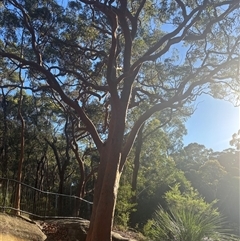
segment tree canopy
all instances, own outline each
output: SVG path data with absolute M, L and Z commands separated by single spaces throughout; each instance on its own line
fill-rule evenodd
M 146 1 L 133 0 L 129 1 L 121 0 L 112 1 L 90 0 L 69 1 L 66 5 L 57 1 L 4 0 L 0 7 L 0 47 L 1 87 L 5 92 L 11 88 L 25 89 L 39 95 L 44 93 L 62 108 L 78 120 L 81 134 L 90 136 L 99 153 L 100 163 L 98 170 L 98 180 L 95 187 L 93 212 L 87 241 L 111 240 L 112 222 L 120 176 L 139 129 L 157 112 L 170 118 L 172 114 L 177 112 L 189 114 L 188 108 L 199 94 L 208 93 L 217 98 L 232 100 L 235 104 L 239 104 L 239 54 L 240 50 L 239 23 L 239 0 L 190 0 L 184 1 L 180 0 Z M 97 117 L 91 114 L 97 109 L 100 113 Z M 126 123 L 134 114 L 133 122 Z M 101 219 L 106 220 L 102 229 Z

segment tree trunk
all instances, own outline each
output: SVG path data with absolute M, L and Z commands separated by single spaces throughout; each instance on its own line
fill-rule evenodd
M 112 231 L 114 212 L 116 203 L 119 184 L 121 173 L 119 168 L 121 156 L 121 145 L 119 146 L 118 140 L 113 140 L 112 138 L 111 143 L 105 143 L 105 144 L 100 155 L 100 163 L 98 171 L 98 176 L 95 188 L 93 209 L 90 222 L 90 226 L 87 237 L 86 241 L 111 241 L 111 229 Z
M 93 211 L 91 218 L 90 226 L 86 241 L 95 241 L 99 240 L 106 241 L 110 241 L 112 240 L 111 236 L 111 232 L 113 223 L 114 212 L 115 208 L 120 177 L 120 172 L 111 170 L 109 173 L 106 172 L 103 179 L 101 183 L 101 191 L 97 197 L 94 196 L 94 199 L 98 198 L 98 202 L 94 202 Z M 97 189 L 100 184 L 100 181 L 96 186 Z M 105 167 L 108 169 L 110 168 Z
M 64 177 L 65 171 L 63 170 L 62 169 L 59 173 L 59 183 L 58 192 L 59 194 L 63 194 L 64 184 Z M 59 195 L 58 197 L 57 206 L 57 212 L 58 216 L 63 216 L 64 209 L 63 204 L 63 196 Z
M 2 102 L 3 114 L 3 138 L 1 150 L 1 154 L 2 170 L 2 174 L 1 176 L 6 178 L 7 176 L 8 178 L 8 152 L 9 146 L 8 135 L 9 135 L 7 119 L 7 102 L 6 97 L 3 90 L 2 89 L 2 94 L 3 98 Z
M 20 211 L 21 197 L 21 187 L 22 175 L 22 171 L 24 159 L 24 155 L 25 139 L 24 135 L 25 129 L 25 122 L 22 115 L 21 111 L 22 105 L 22 98 L 23 100 L 22 93 L 22 88 L 20 91 L 20 96 L 18 110 L 18 118 L 20 119 L 21 123 L 21 136 L 20 153 L 20 157 L 19 161 L 18 170 L 17 180 L 18 182 L 16 188 L 14 204 L 14 209 L 15 207 L 14 214 L 16 215 L 20 215 Z
M 139 130 L 138 135 L 136 140 L 136 144 L 134 161 L 134 165 L 132 179 L 132 193 L 133 191 L 132 202 L 133 204 L 137 203 L 137 192 L 136 194 L 137 186 L 137 182 L 138 174 L 140 166 L 140 157 L 143 141 L 143 132 L 144 126 L 143 124 Z M 130 221 L 132 225 L 136 224 L 135 215 L 137 213 L 133 212 L 132 212 L 130 216 Z
M 140 164 L 140 157 L 143 141 L 143 132 L 144 126 L 143 124 L 139 130 L 138 135 L 136 141 L 136 145 L 134 161 L 134 166 L 132 180 L 132 190 L 134 194 L 133 193 L 132 202 L 135 203 L 136 203 L 137 199 L 136 193 L 137 187 L 137 180 Z
M 81 199 L 84 198 L 85 190 L 84 191 L 85 187 L 85 171 L 81 172 L 81 176 L 80 174 L 79 182 L 77 190 L 76 196 L 80 198 L 80 199 L 75 200 L 74 202 L 75 204 L 72 211 L 72 215 L 78 217 L 80 215 Z M 84 166 L 80 165 L 80 164 L 79 162 L 80 169 L 83 170 L 85 169 Z M 82 168 L 84 169 L 81 169 Z
M 78 162 L 80 172 L 79 185 L 78 183 L 77 193 L 77 197 L 82 198 L 84 198 L 85 190 L 85 164 L 82 158 L 80 157 L 77 142 L 74 136 L 73 137 L 73 141 L 72 139 L 71 147 L 73 151 Z M 74 202 L 74 206 L 72 211 L 72 215 L 75 216 L 79 216 L 80 214 L 80 212 L 81 200 L 75 200 Z

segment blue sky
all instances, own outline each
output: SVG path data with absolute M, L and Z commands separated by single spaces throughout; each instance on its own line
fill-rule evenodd
M 215 151 L 221 151 L 230 147 L 229 142 L 232 135 L 240 129 L 240 107 L 235 107 L 230 103 L 226 101 L 214 99 L 209 96 L 205 95 L 198 98 L 196 103 L 198 103 L 197 108 L 195 112 L 189 119 L 186 123 L 186 127 L 189 133 L 184 137 L 184 145 L 195 142 L 205 145 L 207 148 L 211 148 Z

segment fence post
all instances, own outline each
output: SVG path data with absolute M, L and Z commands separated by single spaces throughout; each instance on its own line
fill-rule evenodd
M 44 219 L 46 216 L 47 207 L 48 199 L 48 190 L 47 192 L 46 195 L 47 193 L 46 198 L 45 206 L 44 215 Z
M 54 212 L 56 216 L 56 214 L 59 215 L 58 208 L 58 204 L 59 198 L 58 197 L 60 196 L 56 195 L 55 196 L 55 203 Z

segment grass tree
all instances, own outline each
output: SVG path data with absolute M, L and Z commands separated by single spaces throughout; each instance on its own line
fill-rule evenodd
M 152 234 L 153 240 L 158 241 L 194 241 L 201 241 L 205 240 L 218 241 L 222 241 L 239 240 L 238 238 L 233 236 L 233 235 L 223 228 L 224 224 L 224 220 L 219 213 L 214 214 L 212 213 L 210 214 L 198 212 L 195 211 L 191 208 L 186 207 L 178 209 L 177 207 L 170 207 L 169 211 L 165 211 L 160 205 L 155 213 L 155 217 L 152 223 L 154 228 L 154 232 Z
M 227 224 L 226 224 L 222 215 L 213 206 L 217 202 L 207 203 L 194 192 L 181 194 L 177 185 L 171 191 L 167 192 L 166 197 L 169 207 L 166 211 L 162 206 L 158 206 L 153 219 L 149 221 L 145 227 L 145 232 L 152 240 L 157 241 L 202 241 L 206 240 L 211 241 L 227 241 L 240 240 L 239 238 L 230 233 L 232 231 L 226 228 Z M 177 195 L 179 195 L 179 201 L 177 201 Z

